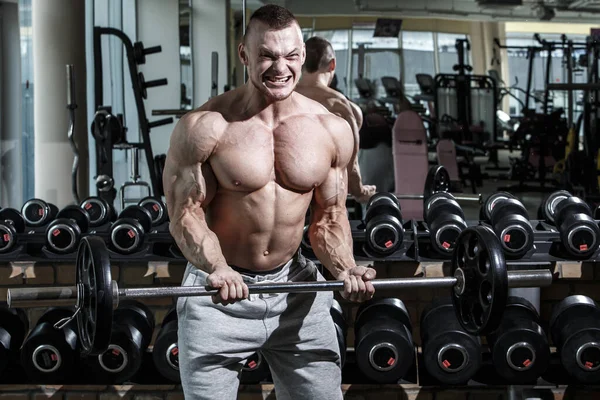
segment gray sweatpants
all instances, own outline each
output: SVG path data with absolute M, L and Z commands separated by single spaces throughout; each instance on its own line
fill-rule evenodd
M 236 400 L 239 383 L 239 374 L 248 357 L 259 350 L 269 364 L 274 381 L 277 399 L 316 399 L 331 400 L 342 399 L 339 348 L 334 325 L 330 313 L 333 296 L 332 291 L 296 294 L 272 294 L 250 295 L 251 298 L 226 306 L 214 304 L 209 296 L 179 298 L 177 303 L 178 321 L 178 339 L 180 372 L 185 399 Z M 243 276 L 246 283 L 325 280 L 314 264 L 299 253 L 282 268 L 272 275 Z M 206 286 L 206 272 L 188 264 L 183 280 L 183 286 Z

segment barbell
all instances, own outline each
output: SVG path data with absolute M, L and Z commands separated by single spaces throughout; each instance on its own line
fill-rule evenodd
M 475 226 L 465 229 L 458 238 L 452 261 L 451 277 L 427 278 L 376 279 L 371 281 L 376 290 L 426 288 L 450 288 L 455 310 L 462 326 L 470 333 L 476 335 L 490 333 L 498 327 L 507 301 L 508 287 L 549 286 L 554 278 L 549 270 L 507 271 L 500 241 L 490 229 L 484 226 Z M 72 317 L 58 322 L 55 326 L 59 328 L 76 318 L 83 355 L 103 353 L 109 347 L 113 312 L 121 299 L 136 298 L 208 296 L 218 294 L 216 289 L 202 286 L 186 287 L 119 288 L 116 282 L 112 280 L 109 253 L 103 240 L 95 236 L 86 236 L 79 244 L 76 262 L 76 285 L 68 287 L 24 288 L 9 288 L 7 295 L 8 307 L 19 308 L 53 306 L 76 306 Z M 343 281 L 321 281 L 317 282 L 293 282 L 248 284 L 249 293 L 296 293 L 343 290 Z

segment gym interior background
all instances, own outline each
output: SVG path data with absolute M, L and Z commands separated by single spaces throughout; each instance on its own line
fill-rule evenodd
M 588 0 L 277 0 L 0 0 L 0 226 L 3 236 L 0 252 L 0 298 L 4 300 L 8 288 L 45 288 L 76 283 L 76 242 L 92 232 L 111 242 L 112 277 L 123 287 L 179 285 L 185 262 L 170 239 L 161 199 L 160 174 L 175 119 L 214 96 L 244 84 L 244 70 L 235 53 L 246 19 L 265 2 L 286 6 L 297 16 L 306 39 L 317 34 L 331 41 L 337 56 L 337 89 L 362 107 L 365 122 L 361 130 L 360 160 L 364 183 L 375 184 L 382 175 L 391 176 L 392 186 L 378 189 L 398 195 L 401 211 L 382 215 L 390 227 L 385 240 L 368 234 L 376 225 L 352 199 L 347 200 L 358 261 L 375 265 L 379 278 L 437 277 L 448 274 L 452 263 L 451 230 L 481 224 L 494 228 L 511 269 L 532 268 L 550 269 L 556 278 L 549 287 L 514 290 L 500 326 L 491 336 L 469 336 L 437 299 L 448 295 L 448 289 L 421 288 L 378 294 L 403 301 L 381 309 L 367 335 L 356 322 L 359 306 L 341 301 L 341 311 L 332 311 L 339 326 L 341 345 L 347 346 L 343 376 L 346 399 L 539 399 L 596 398 L 600 379 L 600 318 L 597 313 L 599 241 L 598 213 L 600 159 L 598 155 L 599 33 L 600 2 Z M 137 341 L 113 327 L 122 344 L 101 356 L 80 361 L 74 327 L 57 334 L 51 325 L 68 314 L 43 307 L 0 309 L 0 397 L 19 399 L 183 399 L 177 373 L 172 298 L 156 298 L 126 307 L 128 332 L 139 332 Z M 248 362 L 242 374 L 241 399 L 275 398 L 267 366 L 257 357 Z M 126 225 L 135 230 L 137 241 L 109 234 Z M 434 197 L 446 205 L 426 214 Z M 367 347 L 361 341 L 368 336 L 381 346 Z M 69 235 L 67 242 L 52 238 L 55 231 Z M 135 204 L 146 208 L 123 213 L 124 206 Z M 451 201 L 435 192 L 453 192 L 457 203 Z M 390 160 L 386 167 L 373 167 L 375 160 Z M 83 219 L 81 209 L 88 210 L 95 221 Z M 505 204 L 492 215 L 490 204 Z M 310 243 L 304 242 L 304 251 L 310 255 Z M 132 318 L 137 310 L 144 318 Z

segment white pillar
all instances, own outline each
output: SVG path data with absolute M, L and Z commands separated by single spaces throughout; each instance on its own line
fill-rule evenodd
M 0 107 L 0 197 L 2 207 L 11 207 L 19 209 L 23 203 L 22 144 L 21 102 L 22 94 L 19 16 L 17 3 L 2 3 L 0 10 L 0 86 L 1 90 Z
M 68 140 L 69 119 L 66 107 L 67 103 L 66 64 L 74 65 L 76 102 L 78 106 L 76 113 L 75 138 L 80 156 L 79 161 L 78 186 L 80 199 L 88 196 L 88 125 L 86 115 L 85 7 L 85 2 L 78 0 L 32 0 L 32 32 L 35 94 L 34 99 L 35 155 L 35 196 L 55 204 L 60 208 L 74 202 L 71 187 L 71 174 L 74 156 Z

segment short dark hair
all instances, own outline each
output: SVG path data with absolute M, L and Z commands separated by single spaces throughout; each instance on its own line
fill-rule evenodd
M 272 4 L 268 4 L 261 7 L 255 11 L 251 16 L 246 29 L 243 40 L 245 41 L 249 33 L 254 22 L 261 22 L 267 25 L 271 30 L 279 30 L 290 26 L 294 23 L 299 24 L 294 15 L 287 9 L 278 5 Z
M 306 52 L 306 59 L 303 67 L 307 72 L 312 73 L 316 72 L 327 67 L 331 61 L 331 60 L 335 58 L 335 53 L 330 42 L 321 37 L 315 36 L 310 38 L 305 42 Z

